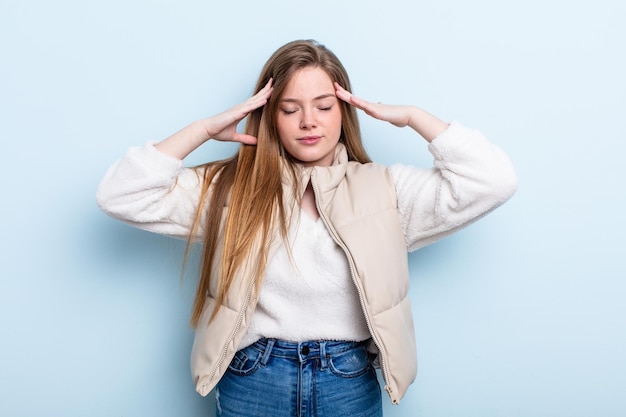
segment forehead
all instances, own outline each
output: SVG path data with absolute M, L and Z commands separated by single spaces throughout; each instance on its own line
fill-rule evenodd
M 286 99 L 291 98 L 305 99 L 317 97 L 324 94 L 334 94 L 335 89 L 331 79 L 325 71 L 318 67 L 306 67 L 296 71 L 288 82 L 283 93 L 282 97 Z

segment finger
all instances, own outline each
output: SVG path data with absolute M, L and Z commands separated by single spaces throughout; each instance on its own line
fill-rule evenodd
M 264 87 L 257 92 L 258 93 L 253 96 L 253 98 L 269 98 L 273 90 L 273 80 L 274 79 L 270 78 Z
M 352 95 L 352 94 L 342 87 L 339 83 L 335 82 L 334 84 L 335 88 L 335 93 L 338 98 L 350 104 L 350 99 Z
M 266 93 L 262 95 L 256 95 L 239 104 L 224 112 L 224 114 L 230 122 L 234 122 L 238 123 L 250 113 L 255 110 L 263 106 L 267 103 L 268 97 L 264 95 L 270 93 Z
M 337 97 L 346 102 L 364 111 L 369 114 L 373 110 L 372 103 L 360 98 L 355 96 L 349 92 L 339 84 L 335 82 L 335 86 L 336 92 Z
M 233 141 L 238 142 L 249 145 L 256 145 L 257 143 L 257 138 L 251 135 L 244 134 L 240 133 L 235 133 L 234 138 L 233 136 Z
M 273 87 L 272 85 L 273 81 L 271 78 L 262 89 L 243 103 L 242 107 L 242 111 L 246 114 L 266 104 L 273 91 Z
M 367 112 L 372 110 L 373 104 L 365 100 L 360 98 L 353 95 L 350 98 L 350 103 L 354 105 L 356 107 Z
M 376 105 L 368 101 L 355 96 L 351 94 L 349 101 L 350 104 L 363 111 L 367 114 L 371 116 L 377 117 Z

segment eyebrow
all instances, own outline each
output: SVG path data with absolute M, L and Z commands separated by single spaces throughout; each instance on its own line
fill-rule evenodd
M 329 94 L 324 94 L 313 98 L 313 101 L 316 101 L 331 97 L 335 97 L 337 96 L 333 93 L 327 93 Z M 284 98 L 279 101 L 284 102 L 293 102 L 298 103 L 301 101 L 300 100 L 293 98 Z

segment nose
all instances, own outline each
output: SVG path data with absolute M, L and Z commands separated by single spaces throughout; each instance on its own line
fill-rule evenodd
M 317 123 L 313 114 L 313 111 L 306 109 L 301 112 L 302 116 L 300 122 L 300 128 L 303 129 L 311 129 L 316 127 Z

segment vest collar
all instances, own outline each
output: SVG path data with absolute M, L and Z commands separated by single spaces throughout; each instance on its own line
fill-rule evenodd
M 340 142 L 336 146 L 332 165 L 328 166 L 323 166 L 305 167 L 300 164 L 296 163 L 294 168 L 299 181 L 298 195 L 302 195 L 306 186 L 313 177 L 320 192 L 324 192 L 336 188 L 338 184 L 342 181 L 346 174 L 348 163 L 348 157 L 346 148 L 344 144 Z M 284 159 L 282 161 L 282 182 L 285 187 L 289 189 L 293 189 L 293 179 L 290 171 L 289 162 Z

